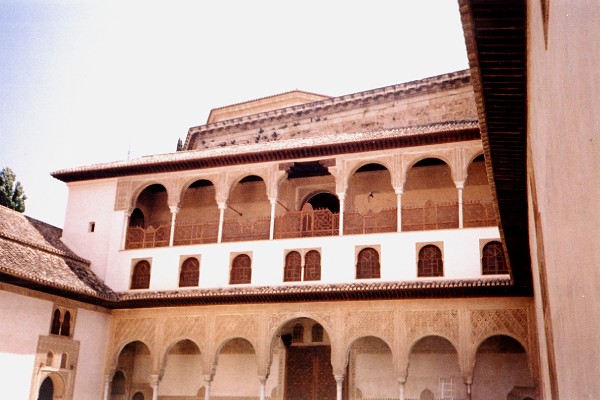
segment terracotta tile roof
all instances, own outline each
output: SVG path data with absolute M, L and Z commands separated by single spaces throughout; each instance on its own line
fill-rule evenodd
M 52 176 L 66 182 L 89 179 L 94 179 L 132 174 L 158 172 L 157 168 L 164 172 L 171 169 L 178 170 L 220 165 L 229 165 L 226 160 L 231 159 L 231 164 L 249 162 L 245 160 L 264 161 L 256 155 L 276 152 L 282 154 L 281 159 L 295 155 L 294 150 L 301 150 L 303 154 L 309 154 L 311 149 L 336 148 L 344 149 L 344 146 L 364 146 L 364 151 L 368 151 L 370 146 L 383 141 L 424 138 L 435 134 L 442 133 L 448 136 L 455 132 L 476 131 L 478 138 L 478 120 L 463 120 L 391 129 L 350 133 L 343 133 L 326 135 L 247 144 L 146 156 L 133 159 L 53 171 Z M 207 160 L 219 160 L 215 165 L 210 164 Z M 318 155 L 324 155 L 319 150 Z
M 327 284 L 233 287 L 187 290 L 128 292 L 119 293 L 119 302 L 115 308 L 149 307 L 147 306 L 197 305 L 243 303 L 344 300 L 385 299 L 420 298 L 427 297 L 454 297 L 503 296 L 520 295 L 513 291 L 513 282 L 509 276 L 501 277 L 495 276 L 476 279 L 450 280 L 427 280 L 396 282 L 376 282 Z
M 55 293 L 70 294 L 76 299 L 78 295 L 109 300 L 116 299 L 115 293 L 105 285 L 99 279 L 89 268 L 89 262 L 73 253 L 60 239 L 62 233 L 61 229 L 26 216 L 0 205 L 0 268 L 1 280 Z

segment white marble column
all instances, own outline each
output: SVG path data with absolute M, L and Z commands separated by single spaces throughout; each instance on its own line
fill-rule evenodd
M 457 185 L 458 195 L 458 203 L 459 223 L 459 228 L 463 228 L 463 192 L 464 186 L 463 184 L 459 184 Z
M 402 200 L 403 188 L 396 188 L 395 191 L 397 198 L 397 232 L 401 232 L 402 230 Z
M 471 392 L 472 386 L 472 377 L 469 377 L 465 379 L 466 390 L 467 392 L 466 396 L 466 400 L 471 400 L 472 396 Z
M 405 389 L 406 379 L 404 378 L 399 378 L 398 381 L 400 386 L 399 391 L 399 400 L 405 400 Z
M 107 375 L 109 374 L 105 375 L 105 380 L 103 398 L 105 400 L 109 400 L 110 392 L 110 387 L 112 380 L 112 375 Z
M 210 390 L 211 386 L 212 376 L 206 375 L 204 377 L 205 389 L 204 400 L 210 400 Z
M 180 210 L 180 208 L 176 206 L 170 206 L 170 210 L 172 215 L 170 233 L 169 246 L 172 247 L 174 243 L 175 228 L 176 222 L 176 217 L 178 213 Z
M 336 383 L 336 400 L 342 400 L 343 391 L 343 387 L 344 375 L 334 375 L 334 376 Z
M 222 241 L 223 228 L 224 220 L 224 214 L 226 207 L 227 209 L 227 204 L 224 202 L 220 202 L 218 203 L 219 213 L 219 218 L 218 237 L 218 241 L 216 242 L 221 243 Z
M 260 378 L 259 376 L 260 382 L 260 389 L 259 400 L 265 400 L 266 392 L 266 385 L 267 377 L 265 376 L 261 376 Z
M 270 198 L 271 207 L 270 224 L 270 232 L 269 239 L 273 241 L 274 235 L 275 215 L 277 202 L 277 198 Z
M 124 221 L 122 231 L 122 236 L 121 245 L 120 243 L 121 250 L 125 250 L 126 243 L 127 237 L 127 233 L 129 225 L 129 221 L 132 213 L 131 211 L 126 211 L 124 214 Z
M 158 375 L 151 375 L 151 385 L 153 392 L 152 396 L 152 400 L 158 400 L 158 388 L 160 380 L 160 376 Z
M 343 236 L 344 214 L 345 193 L 339 193 L 337 194 L 339 201 L 340 208 L 339 215 L 339 236 Z

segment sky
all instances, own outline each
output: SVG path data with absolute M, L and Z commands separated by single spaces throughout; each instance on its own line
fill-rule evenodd
M 297 89 L 330 96 L 339 96 L 465 69 L 468 63 L 456 0 L 363 0 L 247 1 L 13 0 L 0 0 L 0 168 L 9 167 L 15 172 L 27 195 L 25 214 L 59 227 L 63 227 L 68 191 L 66 184 L 51 177 L 50 173 L 57 170 L 175 151 L 178 139 L 185 141 L 188 128 L 206 123 L 210 109 Z

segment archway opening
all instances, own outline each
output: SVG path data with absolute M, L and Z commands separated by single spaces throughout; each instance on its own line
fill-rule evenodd
M 134 211 L 130 217 L 126 240 L 126 249 L 139 248 L 161 247 L 169 245 L 171 218 L 171 213 L 168 204 L 168 197 L 166 189 L 163 185 L 158 184 L 154 184 L 147 187 L 141 192 L 136 200 Z
M 223 235 L 222 239 L 224 242 L 268 239 L 270 234 L 270 217 L 271 205 L 267 195 L 267 189 L 265 181 L 260 177 L 256 175 L 248 175 L 239 181 L 231 190 L 224 216 Z
M 426 158 L 414 164 L 408 172 L 402 198 L 403 207 L 402 212 L 402 230 L 407 231 L 458 228 L 458 195 L 449 165 L 437 158 Z
M 515 389 L 526 394 L 535 393 L 534 383 L 528 365 L 527 353 L 521 344 L 512 337 L 504 335 L 497 335 L 488 338 L 479 345 L 476 355 L 472 389 L 473 399 L 482 398 L 493 400 L 505 400 L 510 393 L 514 393 Z
M 150 381 L 150 377 L 152 369 L 152 359 L 150 351 L 146 344 L 140 341 L 133 341 L 124 346 L 119 355 L 117 361 L 116 371 L 111 384 L 111 400 L 115 400 L 128 399 L 133 391 L 141 389 L 151 391 Z M 114 390 L 119 393 L 113 394 Z
M 406 384 L 406 398 L 427 399 L 432 392 L 435 399 L 442 398 L 466 398 L 466 388 L 463 382 L 460 371 L 457 352 L 453 344 L 448 340 L 439 336 L 426 336 L 413 345 L 409 357 L 408 374 Z
M 469 166 L 463 192 L 463 211 L 464 227 L 470 227 L 493 226 L 497 225 L 495 213 L 492 202 L 492 194 L 487 177 L 487 172 L 485 168 L 485 162 L 483 154 L 474 159 Z
M 331 362 L 331 343 L 328 334 L 321 324 L 309 318 L 296 318 L 288 322 L 279 329 L 272 347 L 273 360 L 272 371 L 276 363 L 280 368 L 280 376 L 284 376 L 284 382 L 278 386 L 279 393 L 272 393 L 278 397 L 291 400 L 304 399 L 311 399 L 332 400 L 336 398 L 336 384 L 333 374 L 333 370 Z
M 54 385 L 51 378 L 47 377 L 48 378 L 45 378 L 40 387 L 38 395 L 38 400 L 53 400 L 54 396 Z
M 208 243 L 216 243 L 218 237 L 219 215 L 219 211 L 216 200 L 216 190 L 212 182 L 208 180 L 202 179 L 194 182 L 184 191 L 176 221 L 174 240 L 174 245 L 184 245 Z
M 202 359 L 200 350 L 194 342 L 188 339 L 184 339 L 177 342 L 170 347 L 165 357 L 165 366 L 164 373 L 159 388 L 159 396 L 164 396 L 170 398 L 194 397 L 198 392 L 200 388 L 204 385 L 201 374 L 190 374 L 190 371 L 203 371 L 203 366 Z M 183 380 L 182 377 L 188 377 Z
M 210 390 L 211 396 L 219 398 L 255 398 L 260 390 L 260 382 L 258 378 L 258 361 L 255 349 L 249 341 L 243 338 L 238 337 L 227 340 L 221 347 L 217 356 L 215 374 L 212 381 Z
M 392 353 L 390 348 L 386 342 L 379 338 L 370 336 L 360 338 L 352 343 L 348 353 L 348 367 L 347 378 L 349 399 L 373 398 L 374 399 L 395 398 L 398 391 L 397 375 L 392 360 Z

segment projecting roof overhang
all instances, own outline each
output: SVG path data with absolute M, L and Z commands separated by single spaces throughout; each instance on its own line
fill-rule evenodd
M 304 158 L 333 156 L 342 154 L 381 150 L 414 146 L 480 139 L 477 121 L 469 121 L 458 121 L 369 132 L 328 135 L 306 138 L 275 141 L 263 143 L 233 146 L 203 150 L 188 151 L 143 157 L 136 159 L 63 170 L 53 172 L 52 176 L 64 182 L 70 182 L 144 174 L 172 172 L 254 163 L 300 159 Z
M 526 0 L 459 0 L 460 9 L 476 101 L 489 181 L 496 198 L 502 239 L 507 249 L 512 274 L 516 285 L 528 291 L 532 292 L 532 283 L 528 225 L 526 168 L 527 156 L 527 113 L 526 22 Z

